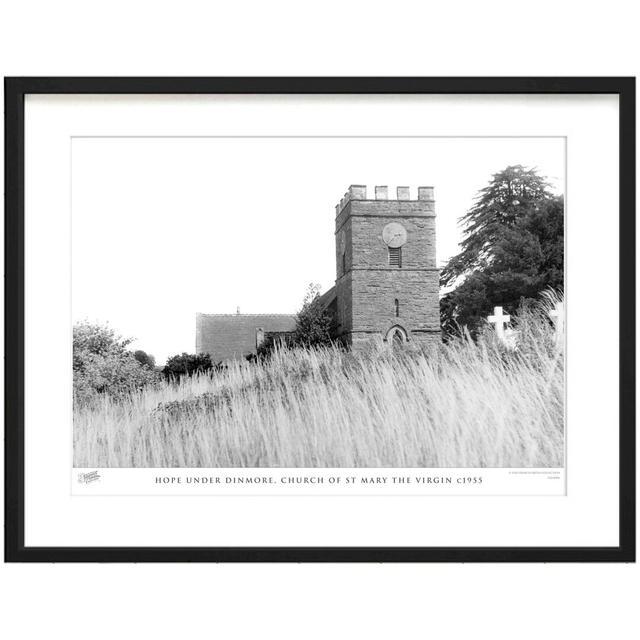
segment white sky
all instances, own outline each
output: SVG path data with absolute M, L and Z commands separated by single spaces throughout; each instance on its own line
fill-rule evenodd
M 291 313 L 298 310 L 308 282 L 319 282 L 326 291 L 335 280 L 334 228 L 335 206 L 350 184 L 366 184 L 371 199 L 374 185 L 389 185 L 389 197 L 395 197 L 395 186 L 410 186 L 415 199 L 418 185 L 434 186 L 437 218 L 437 256 L 439 266 L 458 250 L 461 233 L 456 220 L 470 208 L 479 189 L 487 185 L 492 174 L 514 163 L 536 168 L 549 179 L 557 193 L 564 192 L 565 158 L 564 138 L 74 138 L 72 152 L 72 292 L 74 321 L 84 319 L 106 322 L 124 336 L 137 338 L 133 346 L 153 354 L 160 365 L 172 354 L 195 350 L 195 313 L 234 313 L 239 305 L 241 313 Z

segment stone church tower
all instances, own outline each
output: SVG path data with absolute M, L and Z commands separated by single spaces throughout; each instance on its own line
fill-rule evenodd
M 335 292 L 337 335 L 347 344 L 356 349 L 372 341 L 403 342 L 426 344 L 440 340 L 439 297 L 439 271 L 436 266 L 435 213 L 432 187 L 419 187 L 417 200 L 411 200 L 409 187 L 397 187 L 397 199 L 388 199 L 388 187 L 375 186 L 375 199 L 367 199 L 366 186 L 352 185 L 336 209 L 336 259 L 337 275 Z

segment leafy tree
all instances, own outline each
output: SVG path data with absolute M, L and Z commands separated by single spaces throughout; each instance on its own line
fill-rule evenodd
M 183 376 L 189 376 L 194 374 L 208 371 L 212 369 L 213 365 L 210 355 L 205 353 L 195 354 L 184 353 L 170 357 L 162 371 L 163 375 L 167 378 L 177 378 Z
M 564 235 L 563 221 L 564 207 L 563 199 L 551 193 L 547 182 L 533 170 L 515 164 L 495 174 L 489 185 L 480 191 L 474 206 L 459 220 L 465 228 L 460 253 L 453 257 L 442 270 L 440 284 L 448 290 L 441 300 L 441 323 L 446 334 L 466 325 L 474 336 L 495 305 L 503 306 L 509 314 L 515 312 L 522 299 L 531 299 L 547 288 L 561 289 L 563 285 Z
M 121 336 L 117 335 L 113 329 L 107 325 L 102 325 L 85 321 L 74 324 L 73 331 L 73 340 L 74 356 L 83 352 L 88 352 L 97 355 L 106 355 L 115 350 L 123 352 L 132 341 L 132 339 L 126 339 Z
M 141 364 L 127 347 L 132 340 L 123 338 L 108 326 L 86 322 L 80 322 L 73 327 L 73 385 L 75 402 L 86 402 L 96 399 L 101 394 L 107 394 L 119 398 L 146 385 L 159 381 L 156 372 Z
M 149 354 L 142 350 L 135 350 L 134 355 L 135 359 L 143 365 L 151 369 L 155 369 L 155 359 L 153 355 Z
M 257 351 L 257 358 L 265 357 L 271 354 L 275 348 L 282 346 L 294 348 L 299 347 L 316 347 L 332 344 L 332 336 L 334 332 L 334 320 L 332 314 L 324 307 L 320 293 L 320 285 L 311 283 L 308 287 L 303 300 L 302 306 L 296 317 L 296 325 L 294 331 L 290 334 L 267 335 Z M 248 360 L 254 360 L 256 356 L 249 356 Z
M 323 306 L 320 294 L 320 285 L 311 283 L 308 287 L 300 310 L 297 315 L 295 330 L 293 336 L 293 343 L 298 346 L 313 347 L 332 344 L 333 318 L 330 312 Z

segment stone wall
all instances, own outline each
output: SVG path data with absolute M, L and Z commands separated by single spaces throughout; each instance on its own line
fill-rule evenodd
M 418 331 L 438 331 L 440 327 L 438 289 L 438 270 L 422 271 L 398 269 L 396 271 L 384 270 L 369 271 L 359 270 L 352 272 L 352 297 L 353 301 L 351 331 L 377 331 L 385 334 L 392 326 L 399 324 L 409 332 Z M 399 316 L 395 316 L 395 300 L 398 300 Z
M 353 229 L 351 267 L 355 269 L 380 269 L 394 272 L 415 269 L 436 269 L 435 238 L 435 217 L 414 217 L 394 216 L 351 218 Z M 388 266 L 388 248 L 382 238 L 382 230 L 387 223 L 395 221 L 400 222 L 407 229 L 408 241 L 402 248 L 402 268 Z

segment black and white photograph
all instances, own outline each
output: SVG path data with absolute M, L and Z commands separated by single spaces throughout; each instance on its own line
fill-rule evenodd
M 75 468 L 563 468 L 565 443 L 564 194 L 566 153 L 564 137 L 259 136 L 235 137 L 78 137 L 71 142 L 73 366 L 73 459 Z

